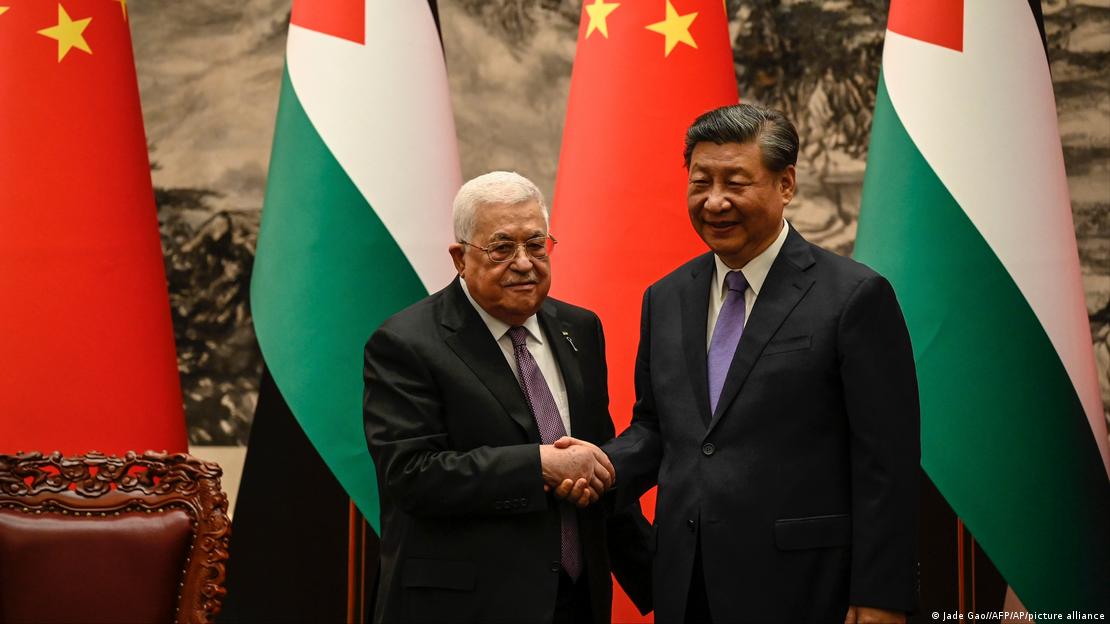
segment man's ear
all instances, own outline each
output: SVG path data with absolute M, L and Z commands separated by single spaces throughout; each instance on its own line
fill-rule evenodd
M 779 175 L 778 185 L 780 193 L 783 199 L 783 205 L 786 206 L 792 201 L 796 191 L 796 169 L 794 165 L 789 165 Z
M 465 265 L 465 246 L 459 243 L 454 243 L 449 245 L 448 250 L 454 264 L 457 272 L 460 276 L 464 275 Z

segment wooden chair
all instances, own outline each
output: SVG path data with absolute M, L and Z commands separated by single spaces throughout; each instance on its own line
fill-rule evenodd
M 223 586 L 230 528 L 226 495 L 220 490 L 220 466 L 187 455 L 149 452 L 139 455 L 129 451 L 123 458 L 92 452 L 82 456 L 44 455 L 36 452 L 0 456 L 0 622 L 68 623 L 82 622 L 203 624 L 214 620 L 226 591 Z

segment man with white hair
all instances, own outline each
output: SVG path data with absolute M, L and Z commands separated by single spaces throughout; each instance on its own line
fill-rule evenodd
M 601 505 L 585 507 L 614 483 L 613 466 L 592 443 L 559 450 L 551 444 L 566 434 L 595 444 L 612 438 L 615 430 L 609 415 L 602 327 L 594 313 L 548 297 L 554 239 L 548 232 L 548 212 L 535 184 L 513 172 L 492 172 L 465 183 L 454 200 L 455 243 L 448 247 L 459 277 L 442 290 L 389 318 L 373 335 L 366 346 L 364 417 L 368 445 L 376 466 L 382 507 L 381 568 L 374 622 L 564 622 L 601 624 L 610 621 L 611 568 L 642 611 L 650 608 L 649 526 L 638 510 L 607 517 Z

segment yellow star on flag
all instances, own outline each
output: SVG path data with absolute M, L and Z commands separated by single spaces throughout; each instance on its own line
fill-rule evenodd
M 0 6 L 0 15 L 4 14 L 9 8 L 10 7 L 4 6 Z
M 697 16 L 697 12 L 681 15 L 676 11 L 670 0 L 666 0 L 666 20 L 646 26 L 647 29 L 665 36 L 665 56 L 668 56 L 678 43 L 684 43 L 696 49 L 697 45 L 689 31 L 690 26 Z
M 620 3 L 607 3 L 603 0 L 596 0 L 593 4 L 584 6 L 590 19 L 588 26 L 586 37 L 587 38 L 596 30 L 600 32 L 605 38 L 608 38 L 607 25 L 607 17 L 620 6 Z
M 114 0 L 120 3 L 124 21 L 128 21 L 127 6 L 127 0 Z
M 58 7 L 58 25 L 38 31 L 38 34 L 58 40 L 58 63 L 75 47 L 92 55 L 92 52 L 83 36 L 84 31 L 91 21 L 92 17 L 73 21 L 59 2 Z

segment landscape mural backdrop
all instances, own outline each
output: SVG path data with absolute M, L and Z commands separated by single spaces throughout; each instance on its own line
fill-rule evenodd
M 290 9 L 290 0 L 190 1 L 144 0 L 128 4 L 166 261 L 190 442 L 198 446 L 245 446 L 257 396 L 261 361 L 251 324 L 248 289 L 264 193 Z M 807 238 L 840 253 L 852 253 L 888 4 L 881 0 L 727 0 L 740 98 L 781 108 L 798 124 L 802 140 L 798 196 L 786 216 Z M 457 126 L 464 179 L 492 169 L 513 169 L 536 180 L 549 198 L 553 188 L 582 0 L 440 0 L 438 5 Z M 1043 10 L 1088 310 L 1104 405 L 1110 408 L 1110 0 L 1044 0 Z

